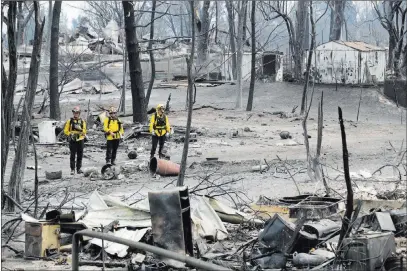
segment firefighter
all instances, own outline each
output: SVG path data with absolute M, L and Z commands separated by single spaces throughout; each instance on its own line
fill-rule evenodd
M 170 130 L 170 125 L 168 119 L 168 118 L 164 113 L 165 107 L 161 104 L 159 104 L 156 108 L 156 112 L 152 116 L 150 122 L 149 130 L 152 135 L 152 147 L 150 157 L 150 159 L 154 157 L 156 150 L 158 142 L 159 144 L 159 158 L 163 158 L 164 156 L 162 153 L 163 148 L 165 141 L 165 139 L 169 136 Z
M 116 165 L 115 161 L 116 161 L 117 150 L 120 142 L 124 135 L 124 131 L 122 123 L 117 116 L 117 109 L 112 106 L 109 110 L 109 117 L 104 119 L 104 123 L 103 128 L 107 142 L 106 159 L 106 163 L 109 164 Z
M 80 116 L 81 111 L 79 106 L 75 106 L 72 111 L 74 116 L 67 121 L 64 128 L 64 134 L 68 137 L 70 152 L 70 163 L 71 175 L 75 175 L 75 155 L 76 157 L 76 171 L 78 174 L 82 173 L 81 166 L 82 168 L 82 161 L 83 155 L 84 143 L 86 136 L 86 123 Z

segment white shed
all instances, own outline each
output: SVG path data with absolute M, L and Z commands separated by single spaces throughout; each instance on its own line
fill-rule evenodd
M 316 47 L 315 52 L 312 58 L 311 73 L 312 77 L 316 78 L 316 82 L 320 83 L 331 84 L 339 83 L 346 84 L 374 84 L 384 82 L 386 65 L 386 49 L 382 48 L 362 42 L 356 41 L 351 42 L 347 41 L 330 41 Z M 305 58 L 308 56 L 307 51 Z

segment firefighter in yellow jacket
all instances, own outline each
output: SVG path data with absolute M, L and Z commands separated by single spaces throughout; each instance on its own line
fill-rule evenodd
M 64 134 L 68 137 L 70 152 L 70 163 L 71 175 L 75 175 L 75 155 L 76 157 L 76 170 L 78 174 L 82 173 L 81 166 L 82 168 L 82 163 L 84 144 L 85 139 L 86 135 L 86 123 L 80 116 L 81 111 L 78 105 L 72 110 L 73 114 L 73 118 L 69 119 L 66 123 L 64 129 Z
M 154 157 L 156 150 L 158 142 L 159 144 L 159 158 L 163 158 L 162 150 L 164 146 L 165 140 L 169 135 L 170 131 L 170 125 L 168 119 L 168 118 L 164 113 L 164 107 L 161 103 L 156 107 L 156 111 L 152 116 L 150 122 L 149 130 L 152 135 L 152 147 L 150 155 L 150 159 Z
M 117 111 L 115 107 L 111 107 L 109 111 L 109 117 L 104 119 L 104 126 L 103 124 L 105 134 L 107 141 L 106 159 L 106 163 L 109 164 L 116 165 L 115 161 L 118 147 L 121 139 L 124 135 L 124 131 L 122 123 L 117 116 Z

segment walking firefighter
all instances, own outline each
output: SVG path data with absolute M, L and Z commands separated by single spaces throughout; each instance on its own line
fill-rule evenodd
M 74 116 L 67 121 L 64 128 L 64 134 L 68 137 L 70 153 L 70 163 L 71 175 L 75 175 L 75 165 L 76 167 L 76 171 L 78 174 L 82 173 L 81 166 L 82 168 L 82 160 L 83 156 L 84 144 L 86 137 L 86 123 L 80 116 L 81 111 L 79 106 L 75 106 L 72 111 Z
M 150 159 L 154 157 L 156 151 L 157 145 L 158 143 L 159 145 L 159 158 L 163 158 L 164 156 L 162 152 L 164 146 L 165 140 L 169 135 L 170 131 L 170 125 L 168 119 L 168 118 L 164 113 L 165 107 L 161 104 L 160 104 L 156 107 L 156 111 L 152 116 L 150 122 L 149 130 L 152 135 L 152 147 L 150 155 Z
M 119 146 L 120 142 L 124 135 L 124 131 L 122 123 L 118 118 L 117 114 L 117 110 L 114 106 L 109 109 L 109 117 L 104 119 L 103 128 L 107 142 L 106 157 L 106 163 L 109 164 L 116 165 L 115 161 L 116 161 L 117 150 Z

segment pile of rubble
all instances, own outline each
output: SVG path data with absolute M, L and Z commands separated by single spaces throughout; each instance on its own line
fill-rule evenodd
M 392 207 L 392 201 L 386 201 L 382 208 L 370 208 L 380 203 L 369 200 L 355 200 L 356 206 L 349 231 L 344 234 L 341 229 L 345 204 L 342 199 L 313 195 L 303 195 L 278 199 L 260 198 L 257 203 L 237 209 L 232 208 L 212 197 L 190 194 L 187 187 L 178 187 L 149 192 L 148 197 L 134 203 L 127 203 L 97 191 L 92 193 L 83 211 L 64 214 L 58 211 L 51 211 L 46 214 L 46 220 L 39 221 L 22 213 L 26 229 L 26 257 L 44 257 L 52 259 L 60 264 L 72 264 L 73 268 L 83 265 L 110 267 L 126 267 L 130 270 L 160 270 L 193 268 L 211 270 L 255 270 L 286 269 L 297 270 L 305 268 L 318 270 L 406 270 L 406 250 L 407 216 L 406 206 L 399 202 Z

